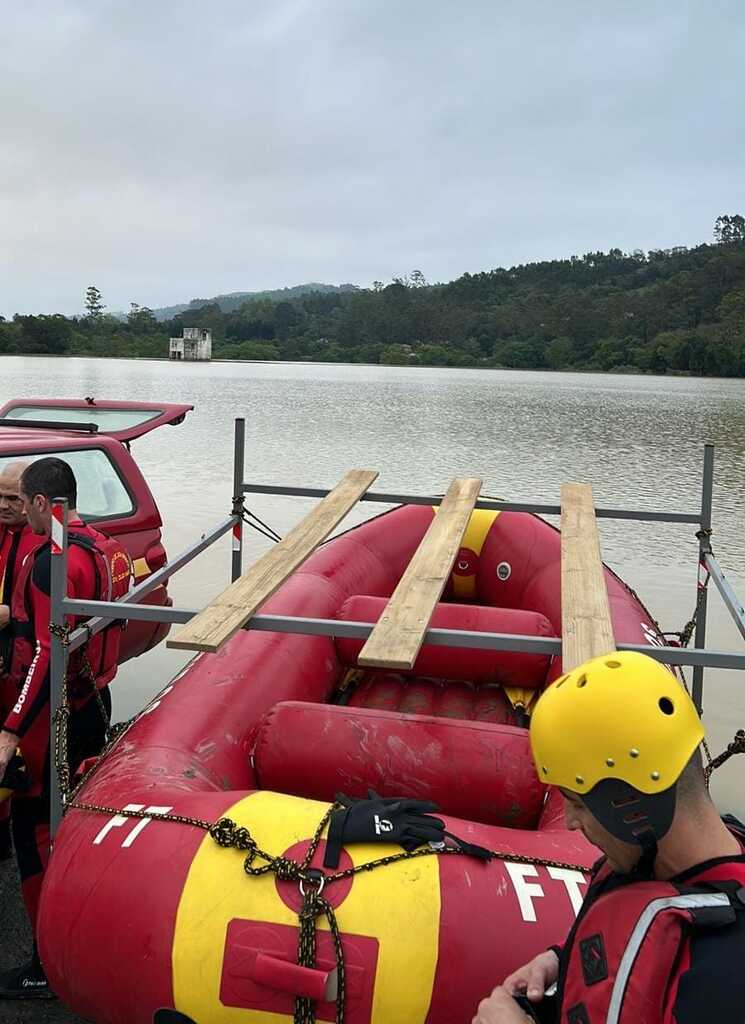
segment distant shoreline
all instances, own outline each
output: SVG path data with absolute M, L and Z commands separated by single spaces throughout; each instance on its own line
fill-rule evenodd
M 0 353 L 0 358 L 30 358 L 63 360 L 82 359 L 168 363 L 181 366 L 207 365 L 211 363 L 245 365 L 278 365 L 333 366 L 368 367 L 394 369 L 461 371 L 484 371 L 563 374 L 573 373 L 604 376 L 649 377 L 694 379 L 743 380 L 745 377 L 709 375 L 675 370 L 664 373 L 654 373 L 631 367 L 624 371 L 580 368 L 519 367 L 480 365 L 476 366 L 445 366 L 437 364 L 394 364 L 339 361 L 299 360 L 262 360 L 213 358 L 209 360 L 173 360 L 167 357 L 147 356 L 125 356 L 84 354 L 22 353 Z

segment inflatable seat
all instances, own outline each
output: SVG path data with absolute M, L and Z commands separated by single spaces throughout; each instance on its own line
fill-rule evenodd
M 258 732 L 253 757 L 259 788 L 330 802 L 339 791 L 361 798 L 370 787 L 383 796 L 404 796 L 434 801 L 443 813 L 486 824 L 535 829 L 543 806 L 545 789 L 537 779 L 532 761 L 527 730 L 481 722 L 469 722 L 376 710 L 300 702 L 280 702 L 267 713 Z
M 495 650 L 426 645 L 421 650 L 412 669 L 414 675 L 468 681 L 477 685 L 496 684 L 513 687 L 538 688 L 545 683 L 552 656 Z M 522 634 L 540 637 L 556 636 L 550 622 L 544 615 L 533 611 L 440 602 L 436 608 L 430 624 L 435 627 L 473 631 Z M 346 600 L 335 617 L 344 621 L 377 622 L 387 603 L 386 598 L 355 594 Z M 357 667 L 357 659 L 364 641 L 337 637 L 335 643 L 340 662 L 348 667 Z
M 514 724 L 514 716 L 511 705 L 502 688 L 494 683 L 477 687 L 468 682 L 406 676 L 400 673 L 386 670 L 373 670 L 365 673 L 363 680 L 354 688 L 348 701 L 348 706 L 464 720 L 487 722 L 495 724 Z

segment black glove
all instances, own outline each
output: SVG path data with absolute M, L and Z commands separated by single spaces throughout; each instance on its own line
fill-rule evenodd
M 341 847 L 346 844 L 368 842 L 395 843 L 410 851 L 428 842 L 440 843 L 444 841 L 444 822 L 428 813 L 438 810 L 437 805 L 431 802 L 404 798 L 382 798 L 369 789 L 367 798 L 354 799 L 341 794 L 337 794 L 337 800 L 342 806 L 332 812 L 323 867 L 334 868 L 338 866 Z
M 546 996 L 540 1001 L 536 1003 L 532 1003 L 523 995 L 513 995 L 515 1001 L 531 1021 L 535 1021 L 539 1024 L 553 1024 L 557 1019 L 556 997 Z
M 29 789 L 31 785 L 31 781 L 25 764 L 20 754 L 15 753 L 8 764 L 0 781 L 0 788 L 5 788 L 10 789 L 17 793 L 22 793 Z

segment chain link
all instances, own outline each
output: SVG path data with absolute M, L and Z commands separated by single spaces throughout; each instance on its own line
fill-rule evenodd
M 54 719 L 54 759 L 58 782 L 64 808 L 70 789 L 70 766 L 68 756 L 69 721 L 71 712 L 69 701 L 67 657 L 65 657 L 65 669 L 62 675 L 60 706 L 55 710 Z M 50 622 L 50 634 L 57 637 L 66 653 L 70 645 L 70 629 L 66 626 L 59 626 Z
M 85 646 L 81 651 L 81 662 L 82 668 L 92 688 L 92 696 L 96 701 L 105 725 L 106 735 L 106 743 L 92 765 L 73 786 L 69 753 L 69 725 L 72 712 L 69 696 L 68 658 L 62 675 L 60 705 L 54 716 L 54 760 L 64 812 L 79 790 L 96 772 L 116 741 L 137 720 L 139 714 L 126 722 L 111 726 L 110 718 L 99 690 L 95 683 L 95 677 Z M 56 636 L 65 650 L 69 649 L 72 630 L 66 625 L 49 624 L 50 635 Z

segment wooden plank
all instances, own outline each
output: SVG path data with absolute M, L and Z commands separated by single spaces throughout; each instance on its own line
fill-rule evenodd
M 332 531 L 369 488 L 378 475 L 377 471 L 351 470 L 324 499 L 273 548 L 184 626 L 166 645 L 170 648 L 214 653 L 254 615 L 260 607 L 280 586 L 313 552 Z
M 411 669 L 422 645 L 424 636 L 450 573 L 481 488 L 481 479 L 465 478 L 452 481 L 435 517 L 359 656 L 358 665 L 398 669 Z
M 616 650 L 591 487 L 585 484 L 571 483 L 561 487 L 561 585 L 562 609 L 562 662 L 564 672 L 569 671 L 591 658 Z

